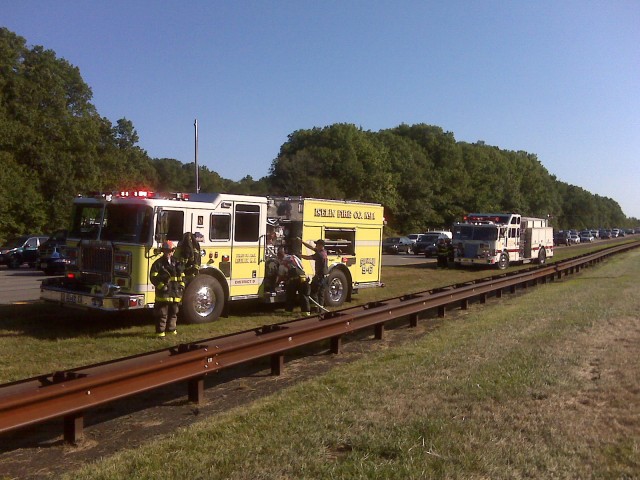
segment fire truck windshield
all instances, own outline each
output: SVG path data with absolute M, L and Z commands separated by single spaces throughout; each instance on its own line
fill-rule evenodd
M 453 238 L 454 242 L 456 240 L 461 241 L 468 240 L 494 241 L 498 239 L 498 230 L 495 226 L 471 225 L 459 225 L 454 227 Z
M 150 241 L 153 212 L 152 207 L 143 205 L 103 204 L 75 204 L 73 214 L 72 227 L 69 233 L 69 238 L 75 238 L 95 240 L 104 240 L 117 242 L 140 243 L 146 244 Z

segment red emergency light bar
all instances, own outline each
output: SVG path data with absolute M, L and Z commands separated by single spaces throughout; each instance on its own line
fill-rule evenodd
M 129 197 L 150 198 L 154 198 L 155 196 L 154 192 L 143 190 L 139 190 L 141 191 L 121 191 L 118 196 L 121 197 L 125 198 Z
M 129 190 L 125 191 L 109 192 L 91 192 L 86 196 L 97 198 L 103 198 L 109 201 L 115 198 L 142 198 L 155 199 L 178 200 L 188 201 L 190 198 L 190 193 L 177 192 L 159 193 L 148 190 Z

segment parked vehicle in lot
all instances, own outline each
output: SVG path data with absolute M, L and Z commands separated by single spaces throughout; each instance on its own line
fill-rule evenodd
M 42 244 L 40 246 L 38 250 L 38 268 L 48 275 L 60 274 L 64 273 L 67 260 L 63 250 L 66 244 L 67 230 L 57 230 Z
M 590 231 L 584 231 L 579 234 L 580 239 L 580 243 L 589 243 L 594 241 L 595 239 L 593 235 L 592 235 Z
M 440 233 L 434 232 L 432 233 L 427 233 L 420 235 L 415 245 L 414 250 L 414 254 L 424 254 L 428 258 L 435 255 L 436 249 L 437 240 L 443 236 Z
M 610 239 L 611 237 L 611 231 L 607 229 L 603 229 L 599 231 L 600 240 L 601 239 Z
M 574 233 L 570 235 L 569 240 L 569 244 L 579 244 L 580 242 L 580 236 L 577 234 Z
M 390 237 L 383 240 L 382 245 L 383 253 L 393 254 L 406 253 L 412 253 L 413 249 L 413 243 L 409 237 L 403 236 L 401 237 Z
M 560 231 L 554 233 L 554 245 L 570 245 L 570 236 L 571 236 L 570 232 L 566 231 Z
M 22 264 L 27 263 L 34 268 L 38 259 L 38 247 L 47 240 L 47 236 L 30 235 L 28 236 L 21 236 L 7 242 L 5 246 L 0 247 L 0 264 L 5 264 L 11 269 L 19 268 Z

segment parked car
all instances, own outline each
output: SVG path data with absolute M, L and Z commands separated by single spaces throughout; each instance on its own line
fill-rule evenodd
M 408 234 L 405 236 L 411 240 L 414 247 L 417 241 L 421 234 L 413 233 L 412 234 Z
M 413 242 L 408 237 L 404 236 L 402 237 L 391 237 L 384 239 L 382 243 L 383 253 L 395 254 L 404 253 L 412 253 L 413 249 Z
M 569 244 L 579 244 L 580 242 L 580 237 L 578 234 L 574 233 L 572 233 L 569 238 Z
M 45 236 L 30 235 L 18 237 L 7 242 L 5 246 L 0 247 L 0 264 L 5 264 L 11 269 L 19 268 L 22 264 L 27 263 L 34 268 L 38 260 L 38 247 L 49 238 Z
M 67 261 L 64 251 L 66 244 L 67 230 L 58 230 L 51 235 L 39 248 L 38 266 L 46 275 L 51 275 L 64 273 Z
M 581 243 L 589 243 L 594 241 L 595 239 L 593 235 L 592 235 L 590 231 L 584 231 L 579 234 L 580 242 Z
M 565 231 L 560 231 L 555 233 L 554 234 L 554 244 L 557 245 L 570 245 L 570 238 L 571 234 L 569 232 Z
M 442 235 L 439 233 L 435 232 L 433 233 L 426 233 L 421 235 L 416 242 L 414 249 L 414 254 L 423 254 L 427 257 L 435 256 L 436 244 L 438 240 Z

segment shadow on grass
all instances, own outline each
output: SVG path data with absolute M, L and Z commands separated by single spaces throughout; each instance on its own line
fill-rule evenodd
M 65 308 L 41 302 L 27 304 L 0 305 L 0 337 L 12 337 L 18 335 L 27 335 L 37 339 L 50 340 L 94 335 L 113 330 L 124 329 L 144 325 L 153 325 L 152 310 L 142 310 L 114 313 Z

